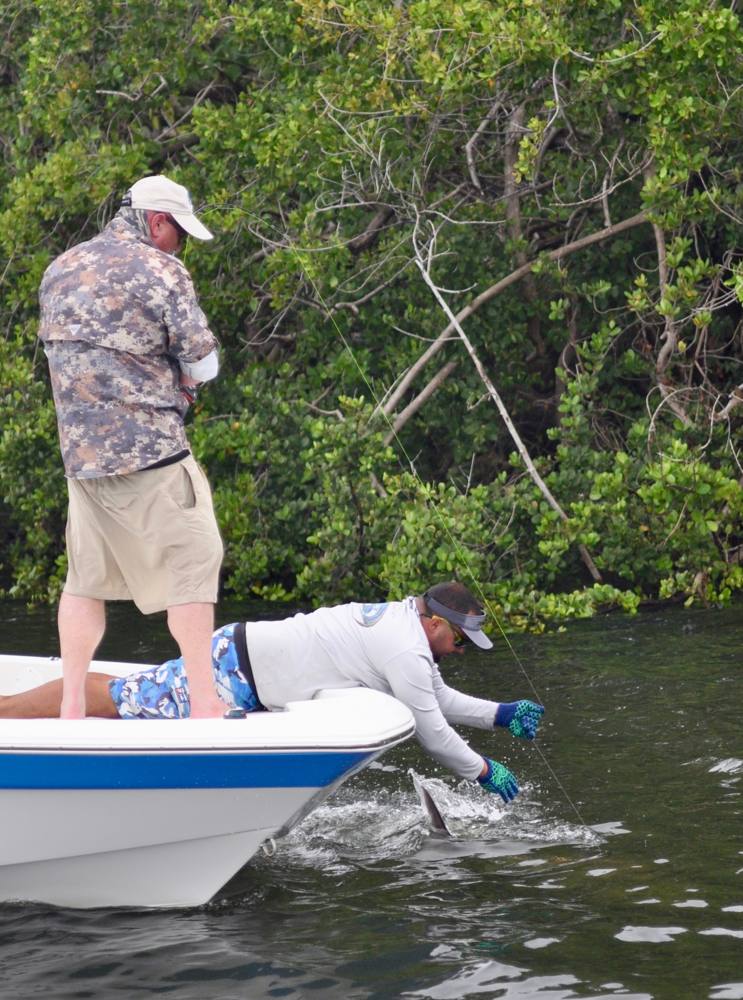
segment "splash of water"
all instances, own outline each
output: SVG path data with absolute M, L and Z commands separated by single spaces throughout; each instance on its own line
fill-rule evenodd
M 344 788 L 330 801 L 318 808 L 278 843 L 278 854 L 282 860 L 338 873 L 353 865 L 391 858 L 404 859 L 430 853 L 432 839 L 425 814 L 411 784 L 397 790 Z M 550 816 L 540 801 L 537 787 L 527 784 L 517 800 L 508 807 L 466 780 L 453 785 L 441 779 L 425 777 L 424 781 L 452 834 L 452 841 L 436 844 L 435 853 L 441 856 L 510 856 L 557 845 L 596 846 L 604 841 L 598 831 Z

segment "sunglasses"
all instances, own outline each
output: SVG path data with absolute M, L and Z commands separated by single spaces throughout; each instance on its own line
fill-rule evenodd
M 181 246 L 185 245 L 187 239 L 189 234 L 187 232 L 177 221 L 172 215 L 168 214 L 166 217 L 168 222 L 175 228 L 179 238 L 179 245 Z
M 420 617 L 427 617 L 433 620 L 444 622 L 450 629 L 454 637 L 454 647 L 460 647 L 464 645 L 466 641 L 466 637 L 460 629 L 448 620 L 436 614 L 428 615 L 425 614 Z

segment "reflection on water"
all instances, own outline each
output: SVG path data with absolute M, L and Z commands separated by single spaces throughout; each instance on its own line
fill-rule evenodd
M 501 641 L 491 654 L 465 656 L 443 667 L 451 684 L 473 693 L 508 700 L 537 693 L 548 709 L 538 747 L 513 741 L 506 733 L 468 733 L 475 748 L 509 764 L 524 791 L 508 808 L 478 788 L 450 777 L 411 744 L 397 748 L 343 789 L 287 837 L 236 876 L 214 902 L 196 912 L 60 911 L 31 905 L 0 908 L 4 994 L 11 997 L 173 996 L 179 998 L 399 998 L 634 998 L 638 1000 L 743 1000 L 743 742 L 739 718 L 743 695 L 743 625 L 739 611 L 679 611 L 628 618 L 612 617 L 576 625 L 560 635 L 511 638 L 518 660 Z M 148 662 L 171 656 L 172 644 L 163 623 L 114 607 L 102 656 Z M 3 648 L 23 652 L 54 652 L 54 615 L 46 609 L 34 613 L 10 604 L 4 609 Z M 410 767 L 426 782 L 453 836 L 431 834 L 408 773 Z M 240 618 L 239 609 L 222 608 L 219 622 Z

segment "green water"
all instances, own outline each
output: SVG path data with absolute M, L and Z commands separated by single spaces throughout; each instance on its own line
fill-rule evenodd
M 237 998 L 504 998 L 508 1000 L 628 997 L 634 1000 L 743 1000 L 743 742 L 740 719 L 743 702 L 743 615 L 740 608 L 720 611 L 667 611 L 577 623 L 561 634 L 498 641 L 492 654 L 469 654 L 443 666 L 451 685 L 502 700 L 539 695 L 548 709 L 537 746 L 519 743 L 505 733 L 466 733 L 475 748 L 506 763 L 518 776 L 524 790 L 511 808 L 442 772 L 412 743 L 396 749 L 350 784 L 267 855 L 248 866 L 205 909 L 176 912 L 100 911 L 94 914 L 20 905 L 0 908 L 1 996 Z M 144 661 L 170 656 L 173 649 L 161 619 L 145 620 L 124 606 L 113 611 L 103 656 Z M 2 647 L 9 652 L 55 652 L 53 614 L 6 605 Z M 427 830 L 407 771 L 411 767 L 428 783 L 455 837 L 436 839 Z M 224 607 L 219 622 L 238 618 L 238 610 Z

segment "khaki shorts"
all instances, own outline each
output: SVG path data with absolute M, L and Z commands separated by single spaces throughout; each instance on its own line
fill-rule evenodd
M 208 480 L 191 455 L 181 461 L 164 467 L 123 475 L 84 479 L 68 479 L 69 508 L 66 536 L 69 569 L 64 589 L 69 595 L 106 600 L 132 600 L 145 615 L 186 603 L 216 603 L 223 546 L 214 514 Z

